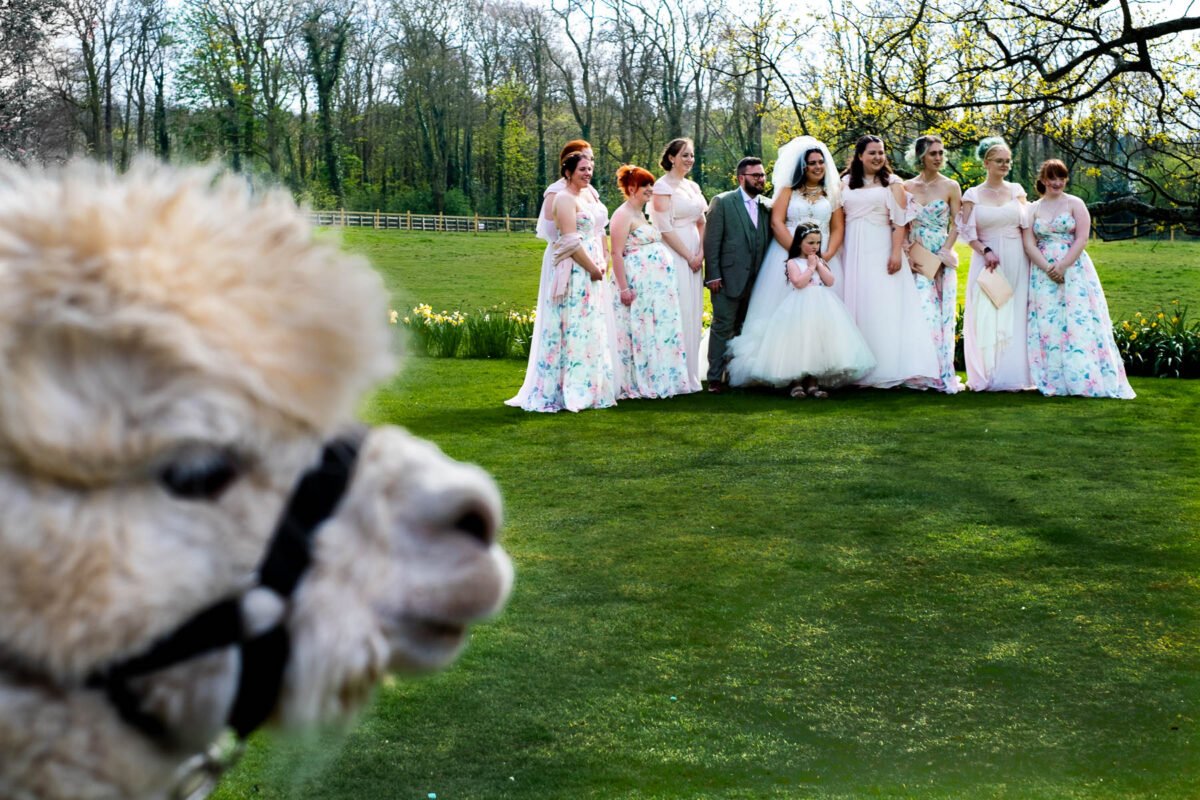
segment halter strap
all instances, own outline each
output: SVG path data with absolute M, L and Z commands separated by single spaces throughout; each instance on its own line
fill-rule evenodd
M 130 684 L 133 679 L 174 666 L 210 652 L 238 644 L 242 660 L 238 690 L 227 723 L 243 738 L 265 721 L 277 704 L 290 651 L 290 640 L 283 616 L 274 626 L 253 637 L 245 630 L 240 595 L 219 601 L 196 614 L 142 653 L 93 672 L 85 682 L 88 687 L 104 691 L 123 720 L 152 739 L 170 745 L 171 735 L 162 719 L 141 710 L 141 697 Z M 294 488 L 259 568 L 256 586 L 271 590 L 287 601 L 312 562 L 312 543 L 318 527 L 333 515 L 350 481 L 364 434 L 361 430 L 331 441 L 325 446 L 320 463 L 308 470 Z

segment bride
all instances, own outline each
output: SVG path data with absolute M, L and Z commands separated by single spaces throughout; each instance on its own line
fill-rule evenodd
M 790 290 L 785 265 L 794 230 L 802 222 L 814 223 L 820 227 L 824 247 L 821 257 L 829 266 L 834 278 L 833 291 L 842 296 L 842 268 L 838 255 L 844 235 L 844 219 L 840 199 L 840 182 L 829 149 L 814 137 L 802 136 L 790 141 L 779 150 L 772 177 L 774 192 L 772 201 L 771 228 L 773 238 L 763 261 L 753 288 L 746 318 L 734 352 L 754 353 L 762 346 L 768 320 Z M 729 379 L 732 386 L 744 385 L 753 381 L 746 370 L 748 359 L 735 357 L 729 364 Z

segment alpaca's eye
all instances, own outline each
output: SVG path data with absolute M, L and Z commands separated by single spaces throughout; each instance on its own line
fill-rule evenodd
M 216 500 L 238 476 L 239 462 L 232 453 L 222 450 L 214 450 L 186 454 L 167 465 L 159 472 L 158 479 L 168 492 L 178 498 L 192 500 Z

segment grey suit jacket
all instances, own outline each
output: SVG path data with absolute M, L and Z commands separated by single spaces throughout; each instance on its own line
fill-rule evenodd
M 739 189 L 715 195 L 708 208 L 704 239 L 705 283 L 719 279 L 723 281 L 722 292 L 732 299 L 740 298 L 753 284 L 770 240 L 770 209 L 760 198 L 754 198 L 759 207 L 757 228 L 751 221 Z

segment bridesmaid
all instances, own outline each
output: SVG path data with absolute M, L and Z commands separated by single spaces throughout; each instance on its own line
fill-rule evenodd
M 645 206 L 653 197 L 654 174 L 642 168 L 626 164 L 617 171 L 617 182 L 626 200 L 614 213 L 610 225 L 616 346 L 617 399 L 668 397 L 690 391 L 674 262 L 659 233 L 645 218 Z
M 842 182 L 842 200 L 846 223 L 843 258 L 845 304 L 878 362 L 874 369 L 858 381 L 858 385 L 887 388 L 908 384 L 920 386 L 941 375 L 938 359 L 916 287 L 903 264 L 903 242 L 909 217 L 902 180 L 889 169 L 882 138 L 870 134 L 859 138 Z
M 939 362 L 939 373 L 937 377 L 907 384 L 919 388 L 929 388 L 950 394 L 960 391 L 962 387 L 954 365 L 957 304 L 957 273 L 958 259 L 953 247 L 958 235 L 957 227 L 954 221 L 960 210 L 962 192 L 958 182 L 941 175 L 945 155 L 944 144 L 940 136 L 929 134 L 917 138 L 909 150 L 909 164 L 918 174 L 903 185 L 910 196 L 911 218 L 908 241 L 920 244 L 941 258 L 942 264 L 939 272 L 931 279 L 913 267 L 913 277 Z
M 1028 313 L 1028 351 L 1030 372 L 1034 386 L 1043 394 L 1131 399 L 1136 396 L 1126 377 L 1124 365 L 1116 345 L 1106 300 L 1093 264 L 1084 248 L 1090 232 L 1090 214 L 1081 199 L 1065 192 L 1069 177 L 1065 163 L 1052 159 L 1041 164 L 1036 187 L 1041 198 L 1030 206 L 1027 215 L 1029 225 L 1024 232 L 1024 249 L 1032 264 Z
M 1020 185 L 1004 180 L 1011 168 L 1012 152 L 1000 137 L 989 137 L 980 142 L 975 153 L 983 161 L 987 176 L 985 182 L 964 192 L 958 224 L 960 234 L 973 251 L 967 283 L 963 333 L 968 388 L 974 391 L 1020 391 L 1032 388 L 1026 342 L 1030 268 L 1022 240 L 1021 225 L 1026 205 L 1026 192 Z M 999 309 L 995 308 L 976 281 L 984 269 L 1001 272 L 1013 290 L 1013 296 Z
M 545 190 L 536 228 L 537 237 L 547 242 L 542 261 L 530 350 L 524 382 L 517 394 L 504 402 L 509 406 L 522 407 L 528 398 L 537 374 L 537 364 L 541 354 L 541 344 L 545 337 L 546 305 L 550 295 L 555 266 L 554 247 L 558 234 L 553 215 L 553 208 L 556 196 L 566 187 L 566 181 L 560 177 Z M 559 165 L 572 153 L 581 152 L 594 162 L 592 146 L 585 140 L 577 139 L 567 143 L 560 151 Z M 594 187 L 588 185 L 586 195 L 592 203 L 598 206 L 597 211 L 605 208 Z
M 701 390 L 700 351 L 703 305 L 703 236 L 707 203 L 698 185 L 686 177 L 695 163 L 694 143 L 689 139 L 679 137 L 667 144 L 659 163 L 666 173 L 654 183 L 650 219 L 660 232 L 671 253 L 677 282 L 683 329 L 683 342 L 687 360 L 688 393 Z
M 566 184 L 555 198 L 553 209 L 558 236 L 554 246 L 554 274 L 544 307 L 544 334 L 534 371 L 533 384 L 521 407 L 528 411 L 549 412 L 609 407 L 616 403 L 611 348 L 611 309 L 604 283 L 604 250 L 596 233 L 600 218 L 588 193 L 593 171 L 592 161 L 582 151 L 567 155 L 559 171 Z

